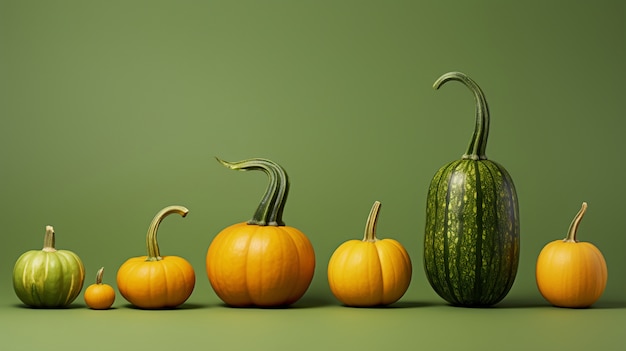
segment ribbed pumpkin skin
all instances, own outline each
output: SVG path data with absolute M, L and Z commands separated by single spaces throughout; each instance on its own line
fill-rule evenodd
M 163 256 L 159 261 L 147 261 L 148 256 L 132 257 L 123 263 L 120 267 L 117 274 L 117 285 L 121 295 L 128 301 L 139 308 L 147 309 L 174 308 L 184 303 L 191 295 L 195 286 L 195 273 L 190 263 L 183 258 L 176 256 Z
M 335 297 L 347 306 L 375 306 L 392 304 L 401 298 L 409 287 L 412 271 L 411 261 L 405 248 L 397 241 L 393 239 L 382 239 L 375 242 L 370 242 L 359 240 L 350 240 L 339 246 L 332 255 L 328 265 L 328 280 L 331 291 Z
M 601 252 L 593 244 L 586 242 L 565 242 L 561 240 L 556 240 L 546 245 L 541 251 L 536 264 L 536 281 L 541 295 L 549 302 L 557 307 L 584 308 L 593 305 L 601 296 L 605 289 L 608 277 L 608 272 L 606 262 Z
M 554 306 L 572 308 L 585 308 L 590 306 L 598 300 L 605 290 L 608 278 L 607 264 L 601 251 L 593 244 L 589 242 L 580 242 L 577 238 L 577 229 L 587 209 L 587 203 L 583 202 L 582 206 L 570 225 L 567 236 L 562 240 L 553 241 L 545 245 L 538 257 L 536 265 L 536 282 L 541 295 Z
M 435 291 L 444 299 L 453 305 L 468 306 L 486 306 L 495 304 L 504 298 L 512 286 L 518 268 L 520 230 L 517 196 L 513 182 L 507 171 L 497 163 L 486 159 L 480 160 L 463 159 L 450 163 L 439 170 L 431 182 L 428 195 L 424 248 L 424 265 L 428 280 Z
M 16 262 L 13 272 L 13 282 L 14 290 L 19 299 L 25 304 L 32 307 L 64 307 L 74 301 L 81 291 L 83 286 L 85 273 L 83 263 L 75 253 L 65 250 L 58 250 L 51 252 L 43 250 L 31 250 L 21 255 Z
M 244 222 L 226 227 L 214 238 L 207 251 L 206 262 L 207 275 L 216 294 L 228 305 L 237 307 L 252 306 L 270 307 L 275 306 L 284 306 L 294 303 L 304 295 L 312 280 L 315 267 L 315 256 L 313 247 L 308 238 L 298 229 L 288 226 L 268 226 L 250 225 Z

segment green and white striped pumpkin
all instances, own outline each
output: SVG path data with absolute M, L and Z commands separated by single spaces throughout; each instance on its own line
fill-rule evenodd
M 498 303 L 506 296 L 513 284 L 518 269 L 520 236 L 518 201 L 513 181 L 503 166 L 488 159 L 485 153 L 489 128 L 489 109 L 484 95 L 479 86 L 465 74 L 458 72 L 449 72 L 440 77 L 434 84 L 435 90 L 450 79 L 460 81 L 472 91 L 476 100 L 476 124 L 474 133 L 466 153 L 461 159 L 448 163 L 436 173 L 430 184 L 427 200 L 424 248 L 424 266 L 429 283 L 440 296 L 451 304 L 459 306 L 488 306 Z
M 83 264 L 79 257 L 73 252 L 66 250 L 56 250 L 55 245 L 55 234 L 52 226 L 47 226 L 44 241 L 44 246 L 42 250 L 31 250 L 24 253 L 17 259 L 13 272 L 13 282 L 14 290 L 19 299 L 25 304 L 32 307 L 63 307 L 69 305 L 79 294 L 83 287 L 85 272 Z

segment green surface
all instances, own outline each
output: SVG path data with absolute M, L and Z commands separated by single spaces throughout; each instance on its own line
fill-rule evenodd
M 106 1 L 0 1 L 0 219 L 3 241 L 0 247 L 0 349 L 27 350 L 53 342 L 69 349 L 102 349 L 138 347 L 206 349 L 286 349 L 298 345 L 305 349 L 385 348 L 408 349 L 530 349 L 621 349 L 626 319 L 626 262 L 623 220 L 625 189 L 623 166 L 626 62 L 626 1 L 511 1 Z M 492 120 L 487 156 L 510 171 L 519 195 L 521 226 L 521 259 L 516 282 L 503 302 L 490 310 L 449 307 L 433 293 L 424 276 L 422 254 L 426 194 L 431 177 L 439 167 L 463 155 L 474 126 L 474 101 L 467 89 L 458 83 L 436 92 L 431 85 L 438 76 L 453 69 L 465 72 L 479 84 L 488 98 Z M 228 171 L 213 156 L 233 161 L 255 156 L 280 162 L 290 175 L 291 188 L 283 219 L 308 235 L 315 247 L 318 263 L 313 283 L 304 298 L 291 309 L 233 309 L 221 306 L 205 277 L 204 258 L 210 241 L 224 226 L 250 219 L 268 182 L 264 175 Z M 105 267 L 104 281 L 114 285 L 116 269 L 129 257 L 145 255 L 145 232 L 156 211 L 176 203 L 190 209 L 188 217 L 164 220 L 158 235 L 162 254 L 186 257 L 196 269 L 197 285 L 187 305 L 174 311 L 143 311 L 130 308 L 118 293 L 113 311 L 86 310 L 80 297 L 70 310 L 34 310 L 21 307 L 11 288 L 11 270 L 20 253 L 42 247 L 45 224 L 56 227 L 58 248 L 74 251 L 84 260 L 88 285 L 101 265 Z M 411 288 L 394 309 L 353 309 L 338 305 L 326 284 L 326 264 L 334 249 L 345 240 L 361 237 L 368 211 L 375 200 L 383 202 L 377 229 L 378 237 L 393 237 L 405 245 L 415 265 Z M 539 295 L 534 280 L 534 262 L 544 243 L 563 237 L 583 200 L 590 206 L 579 230 L 579 239 L 595 243 L 605 255 L 609 271 L 608 289 L 593 309 L 575 310 L 552 308 Z

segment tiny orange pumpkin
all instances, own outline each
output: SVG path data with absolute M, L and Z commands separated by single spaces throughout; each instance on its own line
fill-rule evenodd
M 102 282 L 103 276 L 104 266 L 97 271 L 96 278 L 96 282 L 88 287 L 87 288 L 84 293 L 84 298 L 85 302 L 89 308 L 96 310 L 102 310 L 109 309 L 113 305 L 115 298 L 115 290 L 109 285 Z
M 217 159 L 226 167 L 236 170 L 261 170 L 268 174 L 270 182 L 257 210 L 250 221 L 232 225 L 222 230 L 212 241 L 206 254 L 206 269 L 211 286 L 220 299 L 228 305 L 236 307 L 250 306 L 269 307 L 290 305 L 302 297 L 311 283 L 315 266 L 315 256 L 312 244 L 303 232 L 294 227 L 286 226 L 282 220 L 282 214 L 289 187 L 287 175 L 282 167 L 270 160 L 255 158 L 232 163 Z
M 364 237 L 362 240 L 350 240 L 345 242 L 337 248 L 331 257 L 328 266 L 328 280 L 331 291 L 336 298 L 347 306 L 363 307 L 392 304 L 401 298 L 407 290 L 410 283 L 412 272 L 411 260 L 405 248 L 397 241 L 393 239 L 377 239 L 375 231 L 378 215 L 381 204 L 377 200 L 373 206 L 367 220 Z
M 608 274 L 606 262 L 600 250 L 594 245 L 588 242 L 579 242 L 576 235 L 579 224 L 587 208 L 587 203 L 583 202 L 582 207 L 571 223 L 566 239 L 549 242 L 539 254 L 536 265 L 536 280 L 539 291 L 546 300 L 555 306 L 573 308 L 582 308 L 589 307 L 598 300 L 605 290 Z
M 182 257 L 174 256 L 161 256 L 157 240 L 157 230 L 162 219 L 172 213 L 177 213 L 184 217 L 188 214 L 188 209 L 181 206 L 169 206 L 157 213 L 149 227 L 146 239 L 148 255 L 129 259 L 120 266 L 117 275 L 117 286 L 122 296 L 132 304 L 140 308 L 147 309 L 174 308 L 184 303 L 190 297 L 195 285 L 195 273 L 190 263 Z

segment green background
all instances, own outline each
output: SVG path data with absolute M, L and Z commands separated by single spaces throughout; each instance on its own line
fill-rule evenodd
M 4 350 L 28 350 L 53 342 L 71 349 L 101 349 L 138 347 L 211 349 L 383 349 L 455 348 L 478 349 L 579 348 L 620 349 L 626 323 L 624 205 L 624 82 L 626 78 L 626 2 L 620 1 L 108 1 L 0 1 L 0 224 L 0 342 Z M 519 197 L 521 224 L 521 259 L 516 281 L 505 301 L 490 309 L 451 308 L 432 291 L 422 269 L 422 248 L 426 190 L 435 170 L 464 153 L 474 126 L 474 99 L 466 87 L 454 82 L 435 92 L 433 80 L 452 69 L 466 72 L 483 88 L 490 106 L 492 121 L 487 156 L 505 166 L 514 179 Z M 283 219 L 308 235 L 316 250 L 317 265 L 314 280 L 306 295 L 289 309 L 234 309 L 223 306 L 206 279 L 204 260 L 209 243 L 222 228 L 250 218 L 268 182 L 265 174 L 233 172 L 216 163 L 214 155 L 230 161 L 253 157 L 269 158 L 281 164 L 291 176 L 291 191 Z M 133 310 L 119 294 L 112 311 L 93 311 L 85 308 L 81 295 L 68 310 L 36 310 L 22 307 L 10 286 L 13 263 L 22 252 L 42 247 L 45 224 L 56 227 L 58 248 L 73 250 L 84 260 L 89 285 L 99 267 L 105 266 L 104 281 L 114 285 L 116 269 L 128 258 L 145 254 L 145 232 L 155 212 L 172 203 L 190 208 L 188 218 L 170 217 L 159 227 L 161 254 L 183 256 L 196 268 L 197 285 L 186 305 L 170 312 Z M 379 238 L 393 237 L 405 245 L 414 263 L 413 283 L 401 301 L 386 309 L 357 309 L 341 306 L 332 296 L 326 280 L 326 265 L 334 249 L 345 240 L 361 237 L 369 209 L 376 199 L 383 203 L 378 225 Z M 579 239 L 592 242 L 604 252 L 610 273 L 605 293 L 592 309 L 576 310 L 553 308 L 544 301 L 534 283 L 534 264 L 539 251 L 549 241 L 562 238 L 583 200 L 590 204 L 579 231 Z

